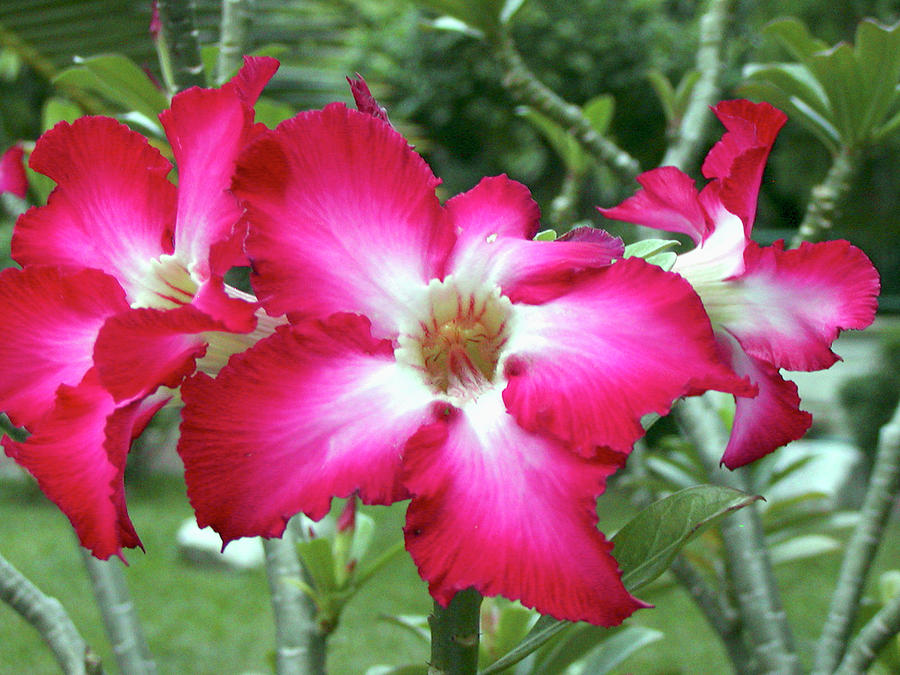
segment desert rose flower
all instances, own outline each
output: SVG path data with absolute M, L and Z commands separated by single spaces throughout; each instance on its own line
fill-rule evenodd
M 12 242 L 12 257 L 24 267 L 0 272 L 0 303 L 10 334 L 0 347 L 0 408 L 32 434 L 24 443 L 4 438 L 5 451 L 34 475 L 45 494 L 70 518 L 82 544 L 100 558 L 121 554 L 121 548 L 141 545 L 126 512 L 122 479 L 129 443 L 168 397 L 155 391 L 161 386 L 174 387 L 197 366 L 195 361 L 236 333 L 251 336 L 257 324 L 255 299 L 225 288 L 224 272 L 242 260 L 241 208 L 229 191 L 237 154 L 260 130 L 253 122 L 253 104 L 278 65 L 274 59 L 248 58 L 239 74 L 220 89 L 191 89 L 177 95 L 161 118 L 178 167 L 178 188 L 166 178 L 172 166 L 140 135 L 108 117 L 87 117 L 59 124 L 39 138 L 30 159 L 32 168 L 58 183 L 45 206 L 30 209 L 17 220 Z
M 184 411 L 179 451 L 185 464 L 188 492 L 200 525 L 212 525 L 226 542 L 245 535 L 280 536 L 288 519 L 299 511 L 316 520 L 327 514 L 332 498 L 357 494 L 365 504 L 388 504 L 411 497 L 405 529 L 406 546 L 436 600 L 446 605 L 458 591 L 472 586 L 484 595 L 504 595 L 559 618 L 613 626 L 644 605 L 625 590 L 609 544 L 597 529 L 596 499 L 643 432 L 640 421 L 645 413 L 667 413 L 675 398 L 707 388 L 746 393 L 752 389 L 719 361 L 710 323 L 695 293 L 683 279 L 638 259 L 624 259 L 621 241 L 597 230 L 580 231 L 566 241 L 533 241 L 540 213 L 526 188 L 504 176 L 489 178 L 442 206 L 434 193 L 439 180 L 389 123 L 335 104 L 296 116 L 255 142 L 240 158 L 233 190 L 248 208 L 246 250 L 254 269 L 252 284 L 261 303 L 271 315 L 286 314 L 291 323 L 238 355 L 214 378 L 198 373 L 183 384 Z
M 638 176 L 642 189 L 615 208 L 600 210 L 605 216 L 690 236 L 697 247 L 678 256 L 672 269 L 690 282 L 700 296 L 714 326 L 723 357 L 736 372 L 749 378 L 760 389 L 757 398 L 737 398 L 733 429 L 721 462 L 732 469 L 745 465 L 802 436 L 811 424 L 811 416 L 801 409 L 796 385 L 782 378 L 778 369 L 812 371 L 827 368 L 839 359 L 829 348 L 842 329 L 863 329 L 874 320 L 879 283 L 877 272 L 864 253 L 844 240 L 804 244 L 793 250 L 785 250 L 782 240 L 763 248 L 751 240 L 758 194 L 767 157 L 787 116 L 769 104 L 738 100 L 721 102 L 713 110 L 727 131 L 708 154 L 701 171 L 711 181 L 698 193 L 693 180 L 675 167 L 661 167 Z
M 9 193 L 21 198 L 25 198 L 27 191 L 27 179 L 23 160 L 25 151 L 21 145 L 17 144 L 7 149 L 0 158 L 0 194 Z

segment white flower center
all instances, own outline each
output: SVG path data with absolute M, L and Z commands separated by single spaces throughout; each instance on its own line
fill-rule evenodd
M 508 298 L 502 295 L 499 288 L 493 285 L 467 289 L 450 275 L 444 281 L 432 280 L 427 289 L 423 314 L 414 325 L 401 332 L 395 354 L 398 361 L 410 365 L 421 373 L 426 383 L 436 394 L 443 395 L 451 402 L 460 403 L 474 397 L 495 383 L 503 348 L 508 339 L 512 305 Z
M 138 308 L 171 309 L 191 302 L 198 288 L 198 284 L 184 265 L 175 255 L 164 254 L 157 258 L 149 261 L 149 268 L 143 278 L 143 287 L 136 292 L 131 307 Z

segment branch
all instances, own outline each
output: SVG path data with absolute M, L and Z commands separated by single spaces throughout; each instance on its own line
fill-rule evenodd
M 204 70 L 200 52 L 198 33 L 195 20 L 195 0 L 157 0 L 161 27 L 162 49 L 171 66 L 173 94 L 192 86 L 206 86 Z
M 241 65 L 251 22 L 251 14 L 249 6 L 249 0 L 223 0 L 220 33 L 219 49 L 216 67 L 216 85 L 223 85 Z
M 848 192 L 857 164 L 855 156 L 846 148 L 834 157 L 832 165 L 823 182 L 813 187 L 804 217 L 792 242 L 792 247 L 796 247 L 805 241 L 818 241 L 833 225 L 836 209 Z
M 700 17 L 699 42 L 696 63 L 700 76 L 692 92 L 690 101 L 676 133 L 676 141 L 670 145 L 662 161 L 660 166 L 675 166 L 685 170 L 690 165 L 697 161 L 706 129 L 710 121 L 710 106 L 716 102 L 720 94 L 718 81 L 722 70 L 721 53 L 731 0 L 710 0 L 707 11 Z
M 479 648 L 480 612 L 482 597 L 474 588 L 469 588 L 457 593 L 446 608 L 435 602 L 433 614 L 428 618 L 432 636 L 431 653 L 431 661 L 428 671 L 429 675 L 475 675 L 477 667 Z
M 116 560 L 101 561 L 91 555 L 88 550 L 80 547 L 84 561 L 103 620 L 105 629 L 122 675 L 155 675 L 156 668 L 151 656 L 121 568 Z
M 0 554 L 0 599 L 8 604 L 37 630 L 50 647 L 59 665 L 66 675 L 102 675 L 103 671 L 99 658 L 85 642 L 58 600 L 44 594 Z
M 783 675 L 800 673 L 800 665 L 791 633 L 775 582 L 756 505 L 751 505 L 730 515 L 721 522 L 721 529 L 730 575 L 741 616 L 761 672 Z M 743 473 L 724 471 L 718 464 L 722 452 L 727 443 L 725 430 L 715 414 L 701 398 L 693 397 L 681 402 L 675 409 L 677 422 L 697 448 L 711 481 L 716 484 L 748 492 L 749 485 Z
M 494 52 L 504 71 L 503 84 L 517 99 L 536 109 L 568 130 L 602 164 L 606 164 L 625 181 L 630 182 L 639 174 L 640 168 L 636 159 L 597 132 L 578 106 L 565 101 L 545 85 L 528 69 L 517 50 L 511 38 L 507 35 L 502 35 L 494 40 Z
M 324 675 L 326 655 L 325 636 L 316 626 L 316 609 L 312 600 L 303 590 L 302 569 L 298 558 L 293 531 L 289 522 L 281 539 L 264 539 L 265 559 L 276 630 L 276 670 L 279 675 Z
M 858 608 L 865 580 L 875 555 L 894 500 L 900 489 L 900 404 L 893 417 L 880 431 L 876 457 L 860 516 L 860 521 L 849 540 L 822 633 L 817 645 L 814 673 L 831 673 L 842 657 Z
M 889 640 L 900 632 L 900 593 L 891 599 L 863 628 L 851 644 L 835 675 L 852 675 L 865 672 Z

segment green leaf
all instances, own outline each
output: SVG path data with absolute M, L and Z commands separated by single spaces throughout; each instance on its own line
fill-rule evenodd
M 531 624 L 536 616 L 535 612 L 520 605 L 500 598 L 486 600 L 482 608 L 483 613 L 488 607 L 487 603 L 494 603 L 492 609 L 497 612 L 495 628 L 488 634 L 482 629 L 482 640 L 480 644 L 480 656 L 479 663 L 489 663 L 513 649 L 524 637 L 528 632 Z
M 590 123 L 593 129 L 600 135 L 605 135 L 613 118 L 615 103 L 613 96 L 608 94 L 604 94 L 595 97 L 586 102 L 583 107 L 583 113 Z
M 625 248 L 623 257 L 639 257 L 645 259 L 649 257 L 669 250 L 680 245 L 679 240 L 657 239 L 643 239 L 627 245 Z
M 885 27 L 872 20 L 864 20 L 857 26 L 856 37 L 855 57 L 861 76 L 860 86 L 863 90 L 862 113 L 861 118 L 858 122 L 858 132 L 861 136 L 870 137 L 876 126 L 880 126 L 888 115 L 897 99 L 896 95 L 898 80 L 900 80 L 900 22 L 891 27 Z
M 522 641 L 513 649 L 495 662 L 479 672 L 479 675 L 491 675 L 499 673 L 521 661 L 533 652 L 545 644 L 554 637 L 576 625 L 572 622 L 560 621 L 548 616 L 541 616 L 535 625 Z
M 813 54 L 829 49 L 827 43 L 811 36 L 806 26 L 799 19 L 791 17 L 774 20 L 763 28 L 763 34 L 776 38 L 797 60 L 807 63 Z
M 647 77 L 662 106 L 665 118 L 668 123 L 672 123 L 677 119 L 678 115 L 675 90 L 669 79 L 659 70 L 653 69 L 647 73 Z
M 539 130 L 562 160 L 568 171 L 576 175 L 582 174 L 587 166 L 589 161 L 588 156 L 576 139 L 561 126 L 546 116 L 526 106 L 521 106 L 516 109 L 517 114 L 523 116 Z
M 699 70 L 691 69 L 685 73 L 678 85 L 675 92 L 675 108 L 679 118 L 683 117 L 690 102 L 690 98 L 697 83 L 701 78 L 701 74 Z
M 773 64 L 745 64 L 742 75 L 745 79 L 767 81 L 779 88 L 783 93 L 783 100 L 788 102 L 793 98 L 797 98 L 803 101 L 820 115 L 827 118 L 829 114 L 829 105 L 827 97 L 821 85 L 806 66 L 798 63 L 777 63 Z
M 842 550 L 841 543 L 832 537 L 816 534 L 798 536 L 778 544 L 769 546 L 769 554 L 773 564 L 777 565 L 816 557 Z
M 51 97 L 45 102 L 42 115 L 42 129 L 45 131 L 51 128 L 61 121 L 66 121 L 70 123 L 84 114 L 81 108 L 76 104 L 66 99 L 58 97 Z
M 415 0 L 415 5 L 447 15 L 484 35 L 495 34 L 503 22 L 502 15 L 509 19 L 514 14 L 521 2 L 516 3 L 509 0 Z
M 320 537 L 306 541 L 298 542 L 297 547 L 298 553 L 313 582 L 313 587 L 318 591 L 325 593 L 337 590 L 337 581 L 335 575 L 335 563 L 332 548 L 332 544 L 329 539 Z
M 557 238 L 557 234 L 555 230 L 551 229 L 547 229 L 539 232 L 534 236 L 534 241 L 555 241 Z
M 684 489 L 654 503 L 641 511 L 611 538 L 615 545 L 614 555 L 619 564 L 624 585 L 632 592 L 651 582 L 666 570 L 677 553 L 685 544 L 707 527 L 731 512 L 744 507 L 762 498 L 728 488 L 707 485 Z
M 609 673 L 631 655 L 646 646 L 663 638 L 663 633 L 651 628 L 636 625 L 626 627 L 612 636 L 597 647 L 581 662 L 582 666 L 578 672 L 588 675 L 605 675 Z
M 83 88 L 95 92 L 120 105 L 127 111 L 137 111 L 153 122 L 157 119 L 158 114 L 168 106 L 168 100 L 164 93 L 158 89 L 146 74 L 129 58 L 120 54 L 108 54 L 82 59 L 76 59 L 77 65 L 63 71 L 53 81 L 57 84 L 62 83 Z
M 419 615 L 381 615 L 381 620 L 401 628 L 419 640 L 425 645 L 430 645 L 431 635 L 427 616 Z

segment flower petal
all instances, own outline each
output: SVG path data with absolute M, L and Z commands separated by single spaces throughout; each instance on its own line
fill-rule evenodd
M 40 423 L 34 434 L 21 444 L 5 437 L 3 444 L 6 452 L 35 477 L 42 492 L 61 509 L 71 522 L 83 546 L 102 559 L 121 554 L 121 548 L 142 546 L 126 511 L 123 479 L 126 457 L 130 443 L 143 429 L 147 422 L 166 400 L 162 399 L 132 403 L 118 410 L 91 370 L 77 387 L 60 386 L 56 406 Z
M 28 183 L 23 160 L 25 151 L 21 145 L 15 144 L 6 150 L 0 158 L 0 194 L 8 192 L 20 198 L 24 199 L 27 193 Z
M 639 420 L 647 413 L 667 414 L 675 398 L 711 388 L 741 395 L 753 395 L 753 388 L 738 378 L 720 362 L 709 321 L 697 296 L 685 280 L 636 258 L 627 258 L 583 280 L 566 295 L 540 306 L 517 305 L 503 372 L 509 382 L 502 396 L 510 412 L 526 430 L 552 434 L 571 445 L 584 456 L 590 456 L 598 445 L 626 453 L 644 432 Z
M 719 332 L 719 342 L 735 372 L 750 379 L 759 389 L 759 395 L 753 398 L 736 398 L 736 409 L 730 438 L 721 461 L 731 470 L 757 460 L 784 445 L 803 436 L 812 424 L 812 415 L 799 409 L 800 401 L 795 383 L 783 379 L 771 364 L 747 354 L 733 337 L 724 332 Z
M 617 206 L 609 209 L 597 208 L 605 217 L 672 232 L 678 232 L 688 235 L 698 244 L 705 238 L 712 225 L 698 197 L 698 192 L 694 181 L 686 174 L 675 167 L 666 166 L 642 173 L 636 180 L 644 187 Z
M 174 222 L 175 188 L 166 178 L 171 166 L 143 137 L 108 117 L 83 117 L 70 124 L 62 121 L 38 139 L 30 161 L 31 168 L 58 182 L 46 206 L 32 208 L 18 219 L 11 244 L 13 258 L 22 265 L 53 264 L 79 268 L 96 268 L 116 277 L 130 298 L 136 295 L 148 270 L 149 261 L 171 251 L 171 228 Z
M 214 381 L 201 373 L 182 385 L 185 403 L 179 451 L 185 465 L 188 493 L 201 526 L 211 525 L 226 542 L 245 535 L 280 536 L 288 519 L 300 510 L 315 520 L 325 516 L 333 496 L 347 496 L 357 490 L 365 503 L 388 504 L 407 496 L 399 480 L 403 444 L 430 416 L 431 394 L 414 371 L 395 364 L 391 343 L 372 339 L 366 318 L 346 314 L 283 328 L 244 353 L 235 355 Z
M 842 329 L 863 329 L 874 320 L 879 284 L 878 274 L 864 253 L 846 241 L 837 240 L 813 244 L 804 242 L 800 248 L 784 251 L 782 242 L 763 248 L 750 241 L 745 252 L 745 272 L 722 287 L 721 292 L 713 297 L 701 290 L 701 295 L 714 323 L 721 324 L 738 339 L 749 354 L 787 370 L 818 370 L 832 365 L 838 358 L 829 348 Z
M 184 378 L 194 372 L 196 359 L 202 357 L 206 350 L 206 341 L 203 332 L 224 329 L 221 324 L 189 304 L 172 310 L 130 309 L 110 318 L 99 331 L 94 350 L 94 357 L 100 380 L 117 402 L 149 394 L 160 386 L 176 388 Z
M 5 335 L 0 342 L 0 409 L 6 411 L 14 424 L 29 427 L 53 407 L 57 389 L 61 384 L 76 386 L 92 366 L 92 352 L 97 333 L 107 318 L 128 308 L 124 293 L 114 278 L 96 270 L 85 270 L 67 274 L 54 267 L 34 266 L 22 270 L 9 268 L 0 272 L 0 312 L 4 318 Z
M 377 337 L 395 335 L 398 314 L 404 314 L 411 287 L 417 291 L 433 277 L 439 276 L 454 237 L 433 191 L 438 183 L 426 164 L 389 125 L 370 116 L 334 103 L 323 110 L 300 113 L 254 144 L 241 157 L 233 191 L 247 204 L 250 229 L 245 246 L 254 266 L 253 286 L 270 315 L 325 317 L 336 312 L 357 312 L 370 317 Z
M 251 62 L 246 64 L 232 81 L 217 89 L 192 88 L 175 95 L 170 108 L 161 113 L 160 118 L 173 150 L 179 177 L 177 217 L 175 232 L 175 250 L 187 265 L 207 266 L 197 274 L 203 282 L 209 274 L 210 246 L 230 239 L 242 211 L 235 197 L 229 192 L 238 154 L 253 137 L 253 103 L 277 66 L 275 59 L 266 59 L 263 63 Z M 211 270 L 221 275 L 227 270 Z M 243 100 L 248 94 L 253 100 Z
M 475 188 L 448 201 L 446 207 L 458 234 L 457 242 L 447 266 L 448 271 L 459 277 L 482 279 L 486 283 L 499 286 L 512 301 L 538 303 L 565 292 L 579 273 L 611 264 L 612 260 L 623 255 L 624 248 L 621 241 L 609 235 L 592 237 L 579 232 L 567 240 L 549 242 L 532 240 L 538 229 L 539 210 L 526 187 L 503 176 L 483 179 Z
M 624 463 L 624 456 L 609 452 L 604 458 L 583 459 L 569 452 L 561 443 L 522 430 L 506 412 L 497 389 L 459 409 L 443 404 L 444 413 L 437 422 L 423 427 L 407 444 L 403 480 L 413 496 L 408 510 L 405 531 L 407 547 L 435 599 L 445 606 L 458 591 L 472 586 L 485 595 L 502 595 L 560 619 L 610 626 L 619 624 L 636 609 L 647 606 L 629 594 L 621 582 L 618 565 L 610 553 L 612 546 L 597 529 L 596 496 L 603 492 L 606 479 Z

